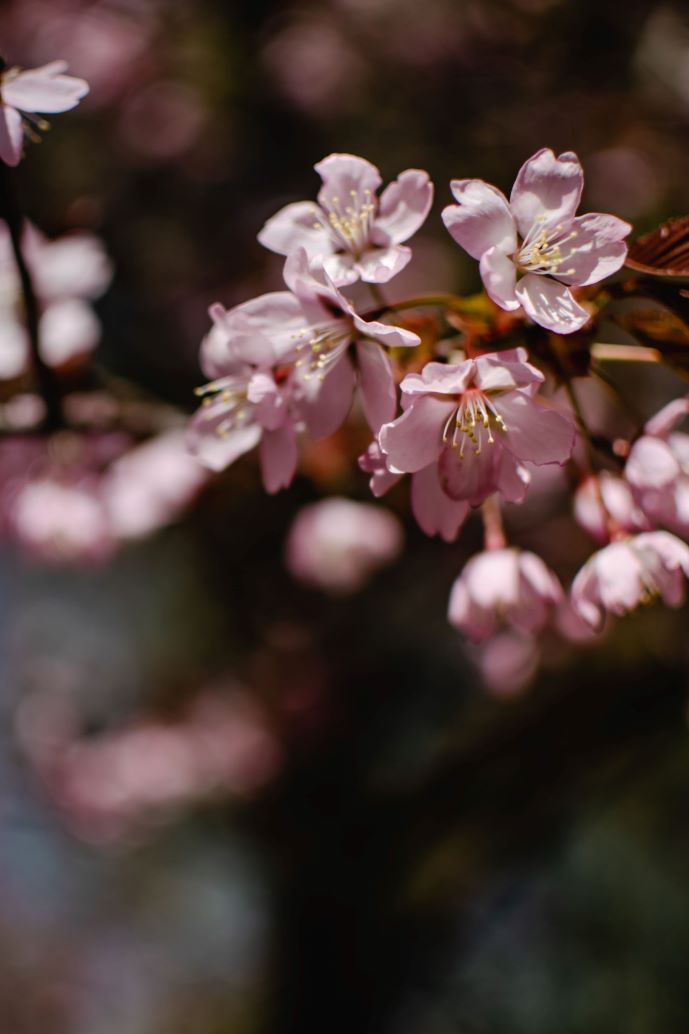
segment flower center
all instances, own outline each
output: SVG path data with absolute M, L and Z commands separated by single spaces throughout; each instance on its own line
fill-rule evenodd
M 493 431 L 506 432 L 507 427 L 503 419 L 489 398 L 477 389 L 467 391 L 463 396 L 457 408 L 451 413 L 445 425 L 442 438 L 444 445 L 451 441 L 451 447 L 460 449 L 459 456 L 463 459 L 466 440 L 470 441 L 476 456 L 480 456 L 484 439 L 489 446 L 495 443 Z
M 339 319 L 330 323 L 304 329 L 293 336 L 300 340 L 295 349 L 299 356 L 295 365 L 297 369 L 303 370 L 303 379 L 307 381 L 316 376 L 321 382 L 329 370 L 339 361 L 351 339 L 351 329 L 347 321 Z
M 314 224 L 317 229 L 325 228 L 331 233 L 338 248 L 349 252 L 359 258 L 368 245 L 373 218 L 376 209 L 370 189 L 360 191 L 350 190 L 350 203 L 344 206 L 340 198 L 335 196 L 328 201 L 326 211 L 319 210 L 319 221 Z
M 213 418 L 224 413 L 224 418 L 215 426 L 214 433 L 221 438 L 226 438 L 232 431 L 245 426 L 251 422 L 254 404 L 247 399 L 248 382 L 242 377 L 225 377 L 195 389 L 195 394 L 202 398 L 202 406 L 207 407 L 213 407 Z
M 578 249 L 568 244 L 578 236 L 576 229 L 564 234 L 562 225 L 558 224 L 549 232 L 544 228 L 527 236 L 517 256 L 517 264 L 525 272 L 547 275 L 574 275 L 575 268 L 562 269 L 561 266 L 575 255 Z M 538 223 L 543 222 L 544 217 L 540 217 Z

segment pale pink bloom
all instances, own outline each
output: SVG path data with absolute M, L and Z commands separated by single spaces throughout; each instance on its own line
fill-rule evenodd
M 184 431 L 172 430 L 151 439 L 125 453 L 110 465 L 102 479 L 102 494 L 113 534 L 122 539 L 139 538 L 150 534 L 176 518 L 191 502 L 206 480 L 206 472 L 188 452 Z
M 536 554 L 514 548 L 502 548 L 479 553 L 469 560 L 453 584 L 449 603 L 448 616 L 449 622 L 474 642 L 481 642 L 503 625 L 527 633 L 539 633 L 550 620 L 554 607 L 562 601 L 563 593 L 559 581 Z
M 613 215 L 594 213 L 576 217 L 583 186 L 583 171 L 576 155 L 567 151 L 558 157 L 549 149 L 541 149 L 523 165 L 513 186 L 510 201 L 496 188 L 480 180 L 453 180 L 450 187 L 458 204 L 447 206 L 442 214 L 446 227 L 455 240 L 474 258 L 480 261 L 480 272 L 487 293 L 496 304 L 509 312 L 523 307 L 529 317 L 547 329 L 564 335 L 584 327 L 590 314 L 574 300 L 570 287 L 593 284 L 617 271 L 624 263 L 627 251 L 624 239 L 632 227 Z
M 84 80 L 65 75 L 67 64 L 63 61 L 54 61 L 39 68 L 23 71 L 17 68 L 12 68 L 0 73 L 0 159 L 10 166 L 16 166 L 21 159 L 25 126 L 42 128 L 43 120 L 37 117 L 38 113 L 49 114 L 63 112 L 74 108 L 88 92 L 89 86 Z
M 359 279 L 372 283 L 386 283 L 407 265 L 411 257 L 411 249 L 402 243 L 414 234 L 424 222 L 432 203 L 433 187 L 426 172 L 415 169 L 406 170 L 377 197 L 376 192 L 382 182 L 378 169 L 366 160 L 350 154 L 331 154 L 314 167 L 323 181 L 317 203 L 305 201 L 287 205 L 266 223 L 258 238 L 264 246 L 280 254 L 288 255 L 302 246 L 310 258 L 320 260 L 335 285 L 351 284 Z
M 393 417 L 396 406 L 396 394 L 391 364 L 382 346 L 411 347 L 420 344 L 419 336 L 401 328 L 361 318 L 321 269 L 311 267 L 304 248 L 298 248 L 285 262 L 284 275 L 289 291 L 266 294 L 227 311 L 215 305 L 211 310 L 217 329 L 206 340 L 202 348 L 202 365 L 209 376 L 222 377 L 228 365 L 244 359 L 257 366 L 266 367 L 280 364 L 294 366 L 293 393 L 308 431 L 315 438 L 326 437 L 342 424 L 350 408 L 355 383 L 359 383 L 365 416 L 374 431 Z
M 574 448 L 575 428 L 571 418 L 541 404 L 533 398 L 544 379 L 543 374 L 529 363 L 525 349 L 519 348 L 499 353 L 493 353 L 456 364 L 428 363 L 420 374 L 408 374 L 401 383 L 403 415 L 380 428 L 379 443 L 390 471 L 415 473 L 437 463 L 440 484 L 444 493 L 454 500 L 476 506 L 497 491 L 508 501 L 521 502 L 526 494 L 529 476 L 522 464 L 566 463 Z
M 683 576 L 689 576 L 689 546 L 667 531 L 645 533 L 612 543 L 593 555 L 578 573 L 572 585 L 571 594 L 572 605 L 582 619 L 595 629 L 601 629 L 607 611 L 621 616 L 660 597 L 670 607 L 679 607 L 684 599 Z
M 99 561 L 106 559 L 113 551 L 115 543 L 106 509 L 100 496 L 97 480 L 71 482 L 47 476 L 27 481 L 16 491 L 8 505 L 8 518 L 10 530 L 30 555 L 39 560 L 52 562 Z
M 412 511 L 419 527 L 429 536 L 439 535 L 449 543 L 455 539 L 469 512 L 469 503 L 452 499 L 444 492 L 440 483 L 437 464 L 433 464 L 411 475 L 411 503 Z M 389 470 L 379 444 L 374 441 L 358 459 L 360 468 L 371 475 L 369 484 L 374 497 L 381 497 L 403 476 Z
M 358 590 L 375 570 L 395 559 L 401 553 L 403 538 L 400 522 L 392 513 L 377 506 L 338 497 L 332 497 L 305 507 L 299 511 L 290 529 L 285 548 L 285 564 L 295 577 L 332 593 L 345 594 Z
M 87 233 L 75 233 L 53 240 L 46 239 L 34 226 L 26 224 L 22 237 L 22 249 L 33 280 L 40 305 L 39 339 L 42 356 L 49 365 L 59 366 L 92 350 L 100 338 L 100 324 L 89 302 L 106 290 L 112 276 L 112 266 L 99 238 Z M 29 364 L 30 349 L 22 313 L 21 288 L 7 232 L 3 226 L 0 230 L 0 317 L 4 328 L 0 343 L 0 379 L 11 379 L 22 374 Z
M 519 695 L 529 684 L 537 673 L 540 659 L 540 650 L 538 640 L 533 636 L 510 629 L 502 629 L 487 639 L 478 649 L 476 660 L 482 679 L 488 692 L 498 697 L 511 697 Z
M 644 434 L 632 445 L 625 468 L 624 475 L 632 490 L 636 500 L 646 516 L 655 524 L 661 524 L 684 536 L 689 535 L 689 434 L 675 430 L 676 426 L 689 414 L 689 397 L 674 399 L 645 424 Z
M 629 485 L 623 478 L 602 470 L 598 475 L 588 475 L 577 487 L 574 498 L 574 514 L 578 523 L 599 543 L 607 543 L 610 539 L 611 525 L 616 529 L 632 533 L 651 529 L 644 515 L 636 504 Z

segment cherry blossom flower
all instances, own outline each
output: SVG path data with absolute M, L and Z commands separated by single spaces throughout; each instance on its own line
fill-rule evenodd
M 574 498 L 574 514 L 578 523 L 599 543 L 607 543 L 610 539 L 611 526 L 616 529 L 632 533 L 651 530 L 648 522 L 643 513 L 636 504 L 630 486 L 626 480 L 607 471 L 602 471 L 598 474 L 586 477 L 577 487 Z
M 408 374 L 401 383 L 403 415 L 380 428 L 379 443 L 390 471 L 416 473 L 436 463 L 442 491 L 452 499 L 477 506 L 497 490 L 506 501 L 521 502 L 526 494 L 529 476 L 522 464 L 565 463 L 572 454 L 576 430 L 570 418 L 536 401 L 533 397 L 544 379 L 543 374 L 527 362 L 526 350 L 519 348 L 499 353 L 492 353 L 457 364 L 428 363 L 420 374 Z
M 100 336 L 100 324 L 90 303 L 106 289 L 112 277 L 112 265 L 100 241 L 95 235 L 81 232 L 50 240 L 30 224 L 26 224 L 22 236 L 22 248 L 40 303 L 39 337 L 41 353 L 45 362 L 52 366 L 59 366 L 93 350 Z M 11 379 L 22 374 L 29 364 L 30 351 L 28 337 L 22 311 L 21 288 L 7 229 L 0 226 L 0 316 L 3 326 L 3 333 L 0 343 L 0 379 Z
M 668 532 L 657 531 L 637 535 L 613 542 L 592 556 L 578 573 L 572 585 L 571 598 L 573 609 L 595 630 L 601 629 L 606 612 L 623 615 L 660 597 L 670 607 L 679 607 L 684 599 L 683 575 L 689 577 L 689 546 Z
M 624 475 L 632 490 L 634 497 L 646 516 L 655 524 L 663 525 L 683 536 L 689 535 L 689 434 L 674 430 L 680 421 L 689 414 L 689 396 L 672 401 L 657 413 L 645 426 L 643 435 L 632 445 L 625 468 Z
M 469 560 L 453 584 L 449 603 L 448 616 L 449 622 L 474 642 L 481 642 L 501 627 L 505 626 L 527 633 L 539 633 L 549 621 L 554 609 L 562 600 L 563 592 L 559 581 L 536 554 L 510 547 L 481 552 Z
M 612 215 L 592 213 L 576 217 L 583 186 L 583 171 L 576 155 L 567 151 L 558 157 L 549 149 L 541 149 L 523 165 L 514 184 L 509 202 L 497 188 L 480 180 L 453 180 L 450 187 L 458 204 L 447 206 L 441 215 L 451 236 L 474 258 L 480 261 L 480 272 L 486 291 L 496 304 L 507 311 L 515 311 L 521 306 L 531 319 L 548 330 L 563 334 L 578 331 L 589 319 L 589 313 L 574 300 L 570 287 L 593 284 L 614 273 L 624 264 L 627 251 L 624 239 L 632 228 L 628 223 Z
M 268 220 L 258 238 L 261 244 L 279 254 L 289 255 L 299 247 L 304 247 L 310 259 L 319 259 L 335 285 L 351 284 L 359 279 L 372 283 L 384 283 L 401 271 L 411 259 L 411 249 L 402 243 L 414 234 L 424 222 L 432 203 L 433 187 L 426 172 L 415 169 L 407 169 L 377 197 L 376 192 L 382 182 L 378 169 L 366 160 L 349 154 L 331 154 L 314 167 L 323 181 L 317 203 L 306 201 L 289 204 Z
M 290 529 L 285 548 L 285 564 L 295 577 L 332 593 L 350 593 L 359 589 L 376 569 L 394 560 L 402 549 L 402 530 L 399 521 L 392 513 L 377 506 L 338 497 L 331 497 L 305 507 L 299 511 Z
M 448 542 L 454 541 L 469 512 L 469 503 L 452 499 L 443 491 L 439 480 L 437 463 L 433 464 L 411 475 L 411 507 L 418 526 L 429 536 L 438 535 Z M 378 442 L 373 442 L 358 460 L 360 468 L 371 475 L 369 485 L 374 496 L 379 497 L 385 494 L 403 475 L 389 471 Z
M 28 480 L 17 489 L 8 505 L 9 529 L 27 553 L 37 560 L 55 563 L 88 562 L 101 562 L 108 558 L 114 550 L 115 540 L 104 503 L 100 495 L 98 480 L 93 478 L 74 481 L 47 475 L 42 477 Z
M 73 109 L 89 91 L 89 86 L 84 80 L 63 74 L 68 66 L 65 61 L 54 61 L 39 68 L 23 71 L 17 68 L 11 68 L 0 73 L 0 159 L 10 166 L 16 166 L 21 159 L 24 135 L 34 135 L 34 128 L 41 129 L 47 126 L 37 113 L 50 114 L 63 112 Z

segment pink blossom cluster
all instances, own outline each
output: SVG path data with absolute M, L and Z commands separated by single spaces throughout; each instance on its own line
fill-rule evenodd
M 177 518 L 201 489 L 207 475 L 187 452 L 183 430 L 172 428 L 138 445 L 119 433 L 81 435 L 64 431 L 45 442 L 36 436 L 12 436 L 0 441 L 0 529 L 33 560 L 52 563 L 98 563 L 109 559 L 121 544 L 146 537 Z
M 500 350 L 472 343 L 468 334 L 427 344 L 403 303 L 387 304 L 382 290 L 412 259 L 409 239 L 423 225 L 432 204 L 433 185 L 423 170 L 407 170 L 381 192 L 379 169 L 361 157 L 333 153 L 315 166 L 322 183 L 316 200 L 291 202 L 265 223 L 258 241 L 285 257 L 284 278 L 288 290 L 267 294 L 230 309 L 211 306 L 212 329 L 202 345 L 201 364 L 209 379 L 189 434 L 192 451 L 217 471 L 258 445 L 264 485 L 271 492 L 290 484 L 298 466 L 298 436 L 317 441 L 340 428 L 357 398 L 374 438 L 358 461 L 378 499 L 409 474 L 412 513 L 423 532 L 453 541 L 472 510 L 483 510 L 486 549 L 469 560 L 452 587 L 448 620 L 475 643 L 499 644 L 485 670 L 504 671 L 504 656 L 515 655 L 521 672 L 530 672 L 537 638 L 550 628 L 578 643 L 602 628 L 605 612 L 624 613 L 659 596 L 674 607 L 682 598 L 684 574 L 689 574 L 689 549 L 677 536 L 689 533 L 689 437 L 673 430 L 687 406 L 677 402 L 647 425 L 644 433 L 631 447 L 623 478 L 609 471 L 578 474 L 575 514 L 604 548 L 592 556 L 574 579 L 570 594 L 538 554 L 508 544 L 501 512 L 504 504 L 523 504 L 535 475 L 545 468 L 566 466 L 576 455 L 578 413 L 553 398 L 554 385 L 518 338 L 535 326 L 547 338 L 582 331 L 596 314 L 585 290 L 619 270 L 626 260 L 629 224 L 609 214 L 577 215 L 584 175 L 576 155 L 542 149 L 520 169 L 509 199 L 482 180 L 453 180 L 455 202 L 441 213 L 450 235 L 475 259 L 489 300 L 510 316 L 512 335 Z M 286 560 L 295 575 L 330 591 L 349 591 L 361 583 L 370 566 L 389 560 L 400 546 L 392 529 L 381 536 L 385 514 L 369 506 L 331 498 L 300 514 L 288 538 Z M 369 285 L 373 304 L 366 312 L 343 292 L 357 285 Z M 582 471 L 578 449 L 573 471 Z

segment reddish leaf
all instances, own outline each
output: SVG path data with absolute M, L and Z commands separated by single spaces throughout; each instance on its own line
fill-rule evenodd
M 689 276 L 689 216 L 680 216 L 667 221 L 651 232 L 639 238 L 630 246 L 626 265 L 637 271 L 663 276 Z

